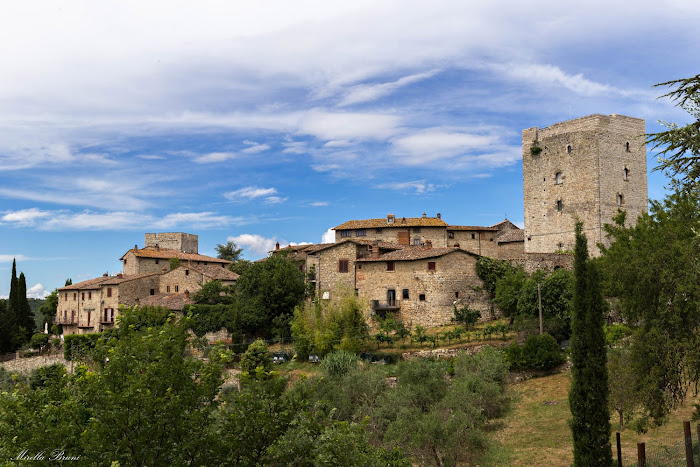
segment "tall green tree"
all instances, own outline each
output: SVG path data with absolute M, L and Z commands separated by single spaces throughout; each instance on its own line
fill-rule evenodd
M 661 149 L 658 156 L 660 165 L 654 169 L 668 171 L 672 177 L 678 177 L 684 186 L 689 188 L 697 187 L 700 180 L 700 73 L 694 77 L 663 82 L 656 85 L 662 87 L 670 87 L 671 91 L 660 97 L 667 97 L 674 101 L 676 106 L 680 107 L 689 113 L 693 122 L 681 126 L 675 123 L 661 122 L 667 127 L 666 131 L 647 135 L 647 142 L 653 145 L 653 149 Z
M 650 202 L 650 212 L 639 217 L 634 227 L 625 227 L 625 215 L 623 211 L 616 217 L 614 225 L 606 225 L 606 232 L 611 241 L 610 247 L 602 249 L 600 261 L 606 280 L 606 294 L 619 298 L 618 309 L 625 321 L 637 327 L 631 339 L 631 362 L 637 376 L 640 401 L 648 415 L 658 424 L 662 422 L 666 414 L 685 400 L 688 392 L 700 382 L 700 359 L 697 354 L 700 343 L 700 259 L 700 188 L 686 189 L 677 182 L 672 182 L 671 186 L 676 191 L 663 200 Z
M 26 334 L 25 341 L 29 339 L 34 332 L 35 326 L 35 319 L 27 298 L 27 294 L 26 279 L 24 273 L 20 273 L 18 280 L 18 292 L 17 305 L 19 326 L 23 329 Z
M 571 340 L 572 382 L 569 394 L 569 401 L 572 417 L 570 422 L 573 438 L 575 467 L 608 466 L 612 464 L 612 451 L 610 443 L 610 431 L 608 399 L 608 379 L 604 330 L 604 303 L 599 272 L 596 265 L 588 259 L 587 239 L 582 231 L 582 223 L 577 221 L 574 269 L 575 283 L 571 324 L 572 334 Z
M 216 246 L 217 256 L 218 258 L 233 262 L 235 262 L 239 260 L 241 256 L 243 249 L 237 247 L 236 243 L 232 241 L 229 241 L 225 244 L 219 244 Z
M 55 288 L 49 295 L 45 297 L 44 302 L 39 308 L 38 311 L 43 317 L 42 322 L 42 330 L 44 323 L 48 323 L 49 331 L 51 328 L 55 317 L 57 312 L 58 298 L 58 292 Z
M 289 324 L 294 308 L 303 301 L 305 294 L 304 274 L 294 263 L 279 255 L 273 255 L 264 261 L 255 263 L 241 275 L 236 284 L 236 293 L 241 312 L 242 323 L 246 331 L 259 333 L 263 335 L 276 335 L 285 337 L 290 335 Z
M 0 352 L 8 352 L 12 350 L 11 329 L 12 321 L 7 304 L 7 300 L 0 300 Z

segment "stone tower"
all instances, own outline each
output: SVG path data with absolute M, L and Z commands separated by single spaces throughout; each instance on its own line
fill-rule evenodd
M 157 246 L 161 248 L 176 250 L 185 253 L 198 253 L 198 236 L 191 234 L 179 232 L 172 232 L 168 233 L 145 233 L 145 247 L 153 247 Z
M 522 156 L 523 160 L 525 251 L 531 253 L 544 253 L 573 250 L 575 245 L 574 225 L 576 217 L 583 222 L 583 228 L 588 238 L 589 254 L 597 257 L 600 253 L 596 243 L 608 244 L 603 228 L 621 208 L 627 212 L 627 224 L 634 224 L 641 213 L 648 212 L 645 131 L 645 121 L 641 119 L 613 114 L 609 116 L 595 114 L 559 123 L 543 128 L 533 127 L 522 131 Z

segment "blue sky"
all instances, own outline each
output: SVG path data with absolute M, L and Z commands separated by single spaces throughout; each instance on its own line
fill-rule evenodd
M 490 225 L 506 217 L 523 225 L 520 130 L 595 113 L 629 115 L 646 119 L 648 132 L 661 130 L 657 120 L 685 122 L 688 116 L 663 99 L 654 83 L 698 74 L 700 3 L 692 1 L 650 2 L 586 1 L 569 8 L 568 2 L 362 1 L 222 2 L 151 2 L 11 2 L 4 5 L 0 23 L 0 181 L 0 296 L 7 296 L 12 257 L 16 257 L 34 296 L 42 296 L 71 277 L 73 282 L 121 270 L 118 258 L 133 245 L 143 246 L 145 232 L 183 231 L 199 235 L 200 253 L 213 255 L 216 244 L 232 239 L 245 249 L 245 258 L 258 259 L 276 243 L 320 242 L 328 229 L 349 219 L 441 213 L 448 223 Z M 649 197 L 663 197 L 664 175 L 651 171 L 655 159 L 649 151 Z

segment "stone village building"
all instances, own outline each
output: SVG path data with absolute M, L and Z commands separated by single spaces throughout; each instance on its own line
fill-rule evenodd
M 590 255 L 599 255 L 596 243 L 606 243 L 602 227 L 621 209 L 627 210 L 627 224 L 633 224 L 638 216 L 647 210 L 646 156 L 644 120 L 614 114 L 609 116 L 596 114 L 541 128 L 529 128 L 522 132 L 524 203 L 524 230 L 507 220 L 491 226 L 450 225 L 438 214 L 434 217 L 397 217 L 391 214 L 383 218 L 348 221 L 335 227 L 335 243 L 278 247 L 270 254 L 284 254 L 304 271 L 321 299 L 331 299 L 346 289 L 368 303 L 372 315 L 393 315 L 407 324 L 433 326 L 448 323 L 452 317 L 454 304 L 482 311 L 482 319 L 490 319 L 495 312 L 476 273 L 475 264 L 480 255 L 520 264 L 528 273 L 538 269 L 572 268 L 573 261 L 574 231 L 575 218 L 580 219 L 589 238 Z M 58 323 L 64 324 L 65 333 L 94 332 L 113 325 L 119 304 L 163 305 L 178 311 L 189 301 L 189 295 L 211 279 L 233 284 L 238 276 L 226 269 L 227 261 L 197 254 L 197 236 L 183 233 L 146 234 L 145 248 L 135 247 L 123 255 L 123 274 L 93 279 L 59 289 Z M 179 258 L 182 266 L 169 271 L 170 258 Z
M 101 331 L 113 327 L 121 305 L 164 306 L 180 312 L 186 304 L 192 303 L 188 295 L 196 292 L 206 283 L 212 280 L 220 280 L 225 285 L 233 285 L 239 276 L 226 268 L 230 261 L 198 254 L 198 237 L 192 234 L 180 233 L 147 233 L 145 237 L 145 248 L 139 249 L 137 245 L 122 256 L 123 272 L 113 276 L 108 275 L 59 288 L 59 298 L 55 323 L 63 325 L 64 334 L 89 333 Z M 173 257 L 179 259 L 180 265 L 170 270 L 170 261 Z

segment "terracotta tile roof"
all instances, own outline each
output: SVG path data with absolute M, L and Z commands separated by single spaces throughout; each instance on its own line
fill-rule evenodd
M 146 273 L 144 274 L 129 275 L 105 276 L 92 279 L 67 286 L 58 289 L 59 291 L 76 290 L 94 290 L 106 285 L 117 285 L 121 283 L 146 277 L 157 275 L 156 273 Z
M 185 268 L 193 270 L 205 275 L 208 279 L 228 281 L 236 281 L 240 276 L 226 268 L 222 268 L 221 266 L 213 265 L 183 265 L 179 268 Z
M 122 261 L 128 252 L 133 252 L 138 257 L 164 259 L 168 259 L 177 257 L 184 261 L 190 261 L 209 262 L 230 264 L 230 261 L 208 256 L 191 253 L 184 253 L 177 250 L 161 248 L 148 247 L 141 249 L 130 249 L 120 258 Z
M 183 293 L 179 293 L 177 294 L 158 294 L 147 296 L 141 299 L 139 305 L 142 306 L 152 306 L 168 308 L 177 311 L 181 311 L 185 305 L 195 303 Z
M 490 227 L 493 227 L 500 231 L 500 230 L 509 229 L 518 229 L 518 227 L 510 221 L 508 219 L 504 219 L 504 220 Z
M 377 258 L 366 258 L 356 260 L 359 262 L 395 261 L 410 261 L 438 257 L 455 252 L 460 252 L 474 256 L 479 256 L 475 254 L 458 248 L 435 248 L 413 247 L 409 247 L 403 249 L 389 252 L 381 255 Z
M 409 246 L 397 244 L 397 243 L 380 241 L 365 239 L 359 239 L 354 238 L 350 239 L 346 239 L 339 242 L 313 245 L 308 246 L 309 248 L 305 249 L 303 253 L 310 254 L 314 254 L 323 250 L 331 248 L 348 243 L 352 243 L 360 245 L 366 245 L 378 247 L 379 249 L 392 250 L 407 248 Z
M 448 225 L 446 230 L 453 231 L 498 231 L 498 228 L 494 226 L 487 227 L 485 226 L 468 226 L 452 225 Z
M 374 219 L 356 220 L 348 221 L 338 226 L 334 227 L 334 230 L 362 229 L 369 228 L 394 228 L 417 227 L 446 227 L 448 224 L 441 219 L 436 217 L 431 217 L 403 218 L 396 217 L 394 223 L 389 223 L 387 218 Z
M 520 229 L 511 229 L 503 232 L 497 239 L 498 243 L 524 242 L 524 230 Z

